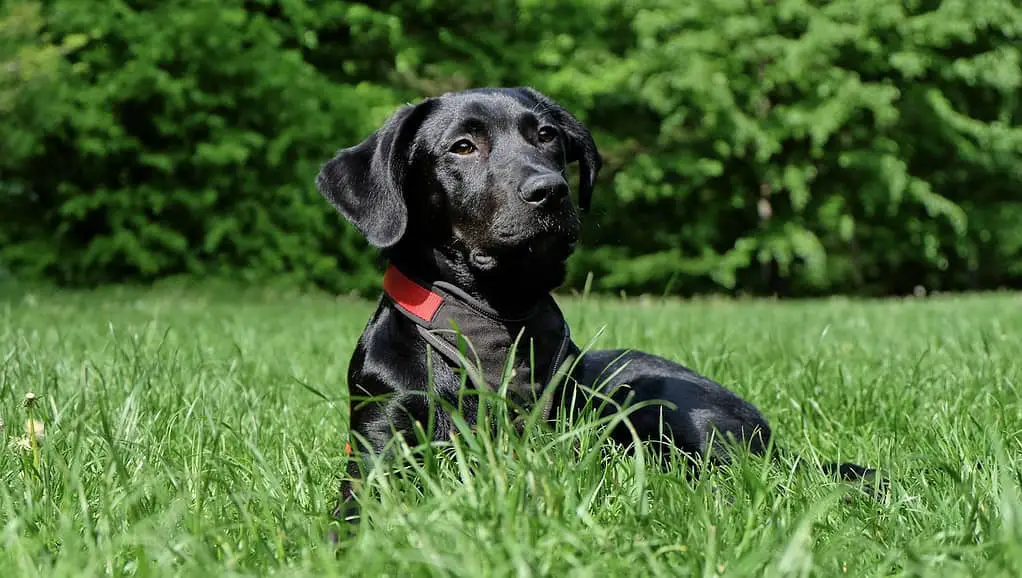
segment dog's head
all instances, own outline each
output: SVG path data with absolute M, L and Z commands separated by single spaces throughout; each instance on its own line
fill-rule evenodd
M 579 162 L 578 206 L 586 211 L 602 161 L 593 138 L 585 126 L 553 101 L 531 88 L 500 88 L 451 93 L 398 109 L 383 126 L 361 143 L 343 150 L 323 166 L 317 178 L 317 188 L 372 244 L 394 260 L 403 255 L 426 260 L 425 251 L 457 270 L 462 277 L 539 275 L 549 289 L 563 281 L 564 267 L 579 234 L 579 215 L 571 198 L 566 168 L 572 163 Z

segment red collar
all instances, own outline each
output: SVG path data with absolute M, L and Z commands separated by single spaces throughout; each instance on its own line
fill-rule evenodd
M 397 304 L 413 315 L 425 321 L 431 321 L 443 302 L 442 296 L 418 284 L 407 277 L 393 265 L 389 265 L 385 273 L 383 281 L 383 289 Z

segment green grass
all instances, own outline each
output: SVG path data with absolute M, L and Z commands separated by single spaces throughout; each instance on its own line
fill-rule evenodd
M 394 477 L 369 480 L 381 498 L 366 505 L 367 526 L 335 550 L 324 542 L 346 439 L 345 371 L 349 355 L 371 309 L 369 302 L 276 292 L 164 287 L 156 290 L 108 289 L 93 292 L 9 291 L 0 295 L 0 414 L 5 424 L 0 452 L 0 576 L 179 575 L 525 576 L 1022 575 L 1022 507 L 1020 503 L 1022 296 L 1009 294 L 891 301 L 735 302 L 714 300 L 682 302 L 561 299 L 577 339 L 584 343 L 598 334 L 599 347 L 630 346 L 669 356 L 730 385 L 767 413 L 781 442 L 810 462 L 841 459 L 880 467 L 893 480 L 890 499 L 879 505 L 809 469 L 748 456 L 688 484 L 677 471 L 656 471 L 633 452 L 595 452 L 593 428 L 512 436 L 459 438 L 450 455 L 425 463 L 421 487 Z M 46 426 L 37 454 L 16 446 L 30 412 Z M 31 410 L 23 406 L 26 391 L 38 395 Z

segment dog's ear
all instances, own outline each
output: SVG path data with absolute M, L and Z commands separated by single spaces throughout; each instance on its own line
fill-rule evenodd
M 411 146 L 417 131 L 435 103 L 428 100 L 418 105 L 407 105 L 396 111 L 383 126 L 359 144 L 339 151 L 334 158 L 323 165 L 316 179 L 317 190 L 375 247 L 385 249 L 393 246 L 401 240 L 408 226 L 408 210 L 403 188 L 410 161 Z
M 579 162 L 580 173 L 578 195 L 579 208 L 584 212 L 588 211 L 597 177 L 602 167 L 602 158 L 592 135 L 588 128 L 565 109 L 548 97 L 529 87 L 524 87 L 523 90 L 546 112 L 552 115 L 557 121 L 567 141 L 566 159 L 568 163 Z

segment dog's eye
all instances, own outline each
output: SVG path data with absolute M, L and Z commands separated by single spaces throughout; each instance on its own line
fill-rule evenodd
M 540 142 L 548 143 L 554 140 L 557 136 L 557 131 L 550 127 L 542 127 L 539 131 L 537 136 Z
M 467 140 L 463 139 L 458 141 L 451 147 L 450 151 L 456 154 L 461 155 L 468 155 L 476 151 L 475 145 Z

